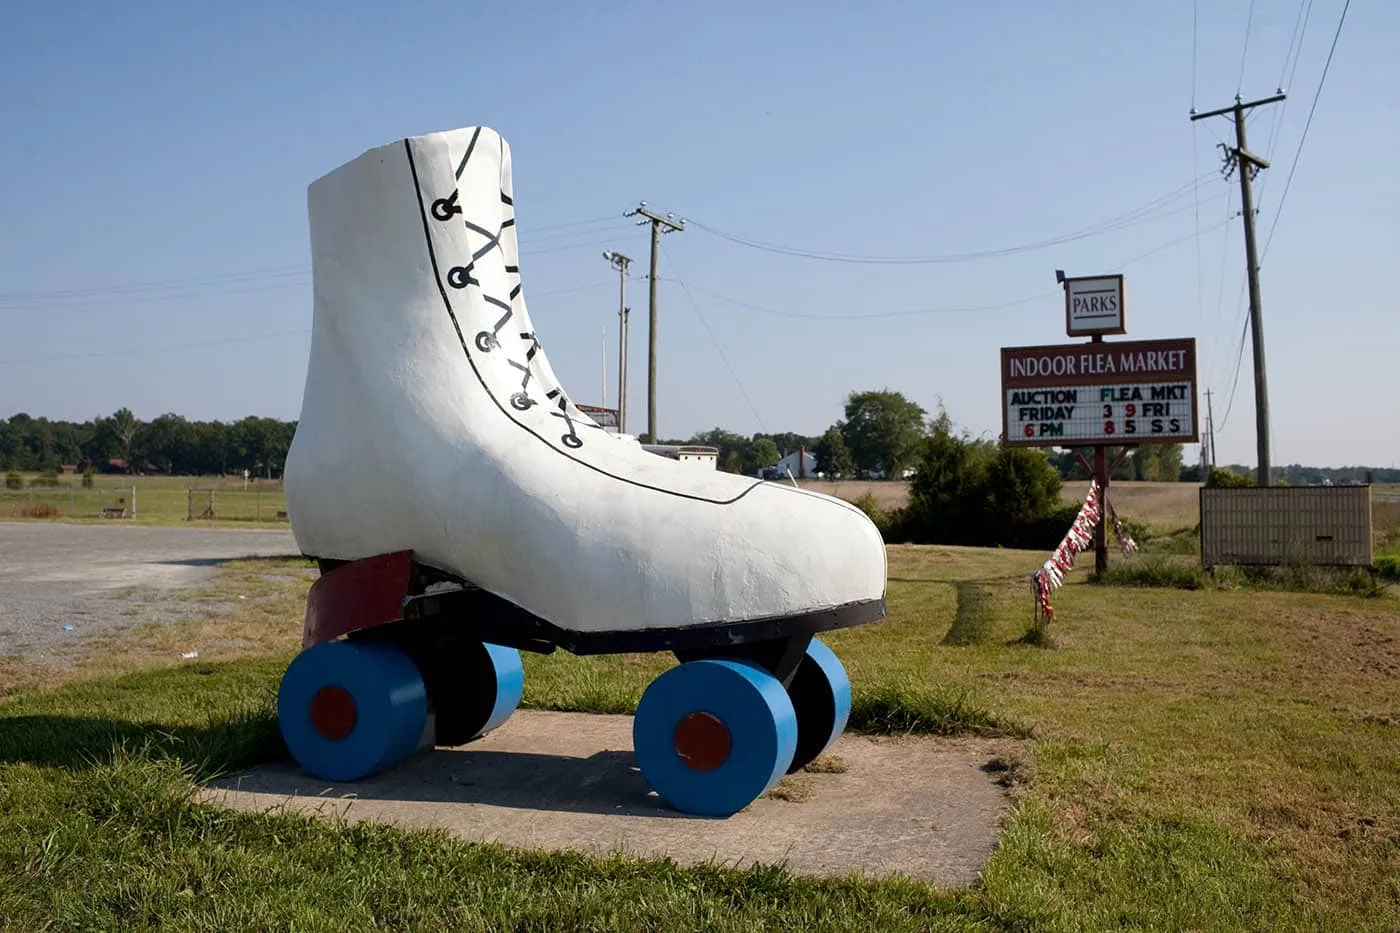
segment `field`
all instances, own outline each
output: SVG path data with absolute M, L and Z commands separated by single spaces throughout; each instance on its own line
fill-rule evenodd
M 240 477 L 135 476 L 95 475 L 93 488 L 84 488 L 80 476 L 60 476 L 61 487 L 51 488 L 33 485 L 38 474 L 22 474 L 23 490 L 0 489 L 0 520 L 46 519 L 67 521 L 120 522 L 145 525 L 186 524 L 193 516 L 193 525 L 238 527 L 253 523 L 286 526 L 285 501 L 280 480 L 244 480 Z M 102 518 L 105 508 L 126 508 L 126 518 Z M 135 500 L 135 516 L 129 513 Z
M 1156 532 L 1165 534 L 1194 527 L 1198 521 L 1198 507 L 1199 484 L 1120 481 L 1110 485 L 1110 497 L 1121 516 L 1145 523 Z M 899 508 L 907 504 L 910 483 L 897 481 L 822 481 L 813 480 L 799 482 L 802 487 L 851 501 L 870 494 L 881 509 Z M 1087 487 L 1087 481 L 1067 481 L 1062 489 L 1062 499 L 1067 504 L 1081 502 Z
M 191 594 L 188 622 L 137 631 L 119 647 L 99 644 L 68 669 L 0 669 L 10 697 L 0 701 L 0 927 L 361 928 L 375 926 L 450 929 L 1105 929 L 1396 929 L 1400 913 L 1400 600 L 1210 589 L 1191 592 L 1090 586 L 1079 575 L 1057 596 L 1050 648 L 1024 643 L 1032 608 L 1024 576 L 1045 557 L 1033 552 L 891 546 L 888 621 L 829 637 L 856 684 L 853 727 L 868 732 L 1007 735 L 1006 777 L 1016 808 L 981 882 L 970 890 L 945 891 L 898 879 L 813 881 L 773 868 L 742 871 L 511 850 L 384 828 L 220 811 L 191 801 L 195 782 L 215 772 L 282 755 L 272 713 L 277 677 L 296 648 L 302 598 L 313 573 L 303 560 L 244 561 L 225 566 L 212 584 Z M 629 711 L 664 657 L 528 657 L 526 704 L 564 710 Z M 203 607 L 225 606 L 232 592 L 258 594 L 217 618 Z M 199 661 L 180 662 L 175 648 L 198 647 Z
M 900 508 L 907 504 L 910 484 L 904 481 L 881 481 L 849 480 L 845 481 L 803 480 L 797 483 L 803 488 L 844 499 L 848 501 L 853 501 L 867 495 L 873 498 L 877 506 L 883 510 Z

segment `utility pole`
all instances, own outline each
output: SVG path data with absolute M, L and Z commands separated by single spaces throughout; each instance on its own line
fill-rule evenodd
M 1206 393 L 1208 409 L 1207 426 L 1207 440 L 1208 444 L 1206 458 L 1210 468 L 1217 466 L 1215 446 L 1215 428 L 1213 418 L 1212 391 L 1208 389 Z
M 603 256 L 620 273 L 619 320 L 618 407 L 618 435 L 626 434 L 626 403 L 628 336 L 628 310 L 625 300 L 625 284 L 628 268 L 632 260 L 628 257 L 615 251 L 604 251 Z
M 1225 176 L 1237 169 L 1239 173 L 1245 238 L 1254 370 L 1258 474 L 1258 486 L 1269 487 L 1271 474 L 1268 403 L 1257 252 L 1252 184 L 1253 177 L 1261 169 L 1270 167 L 1267 161 L 1249 152 L 1246 143 L 1246 111 L 1255 107 L 1285 100 L 1286 96 L 1280 88 L 1276 95 L 1247 103 L 1237 94 L 1233 106 L 1189 116 L 1191 121 L 1228 114 L 1232 116 L 1235 125 L 1236 145 L 1233 149 L 1222 144 L 1225 154 Z
M 648 428 L 646 441 L 653 444 L 657 442 L 656 401 L 657 323 L 657 288 L 658 256 L 661 234 L 684 231 L 684 219 L 675 219 L 673 214 L 661 216 L 647 209 L 643 200 L 637 208 L 624 214 L 629 217 L 639 215 L 647 219 L 640 223 L 651 223 L 651 245 L 649 287 L 648 384 Z

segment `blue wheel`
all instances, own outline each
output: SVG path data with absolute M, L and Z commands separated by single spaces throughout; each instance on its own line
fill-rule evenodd
M 784 775 L 796 749 L 798 724 L 793 705 L 780 681 L 759 666 L 747 661 L 706 659 L 685 663 L 662 674 L 647 688 L 639 704 L 633 727 L 634 748 L 643 776 L 659 795 L 683 812 L 709 816 L 728 816 L 742 809 L 773 786 Z
M 523 667 L 520 654 L 516 649 L 479 642 L 455 642 L 421 663 L 434 713 L 435 744 L 442 746 L 462 745 L 502 725 L 517 708 L 523 693 Z
M 415 752 L 425 735 L 428 711 L 427 696 L 422 676 L 407 655 L 398 648 L 382 643 L 335 641 L 309 647 L 295 658 L 282 678 L 278 696 L 279 727 L 288 749 L 303 768 L 324 780 L 355 781 L 383 769 Z
M 831 649 L 814 637 L 787 688 L 796 713 L 798 726 L 797 745 L 788 773 L 796 772 L 825 752 L 845 730 L 851 708 L 851 686 L 843 665 Z

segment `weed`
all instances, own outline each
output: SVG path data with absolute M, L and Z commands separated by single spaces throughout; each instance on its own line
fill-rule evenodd
M 1210 585 L 1209 575 L 1195 562 L 1186 562 L 1169 556 L 1156 554 L 1144 554 L 1112 564 L 1104 574 L 1090 574 L 1088 578 L 1093 583 L 1117 586 L 1162 587 L 1190 590 L 1200 590 Z
M 21 507 L 19 511 L 20 517 L 32 519 L 49 519 L 57 517 L 60 513 L 57 507 L 47 504 L 36 504 Z

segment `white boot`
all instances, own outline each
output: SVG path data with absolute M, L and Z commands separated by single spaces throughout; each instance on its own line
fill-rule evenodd
M 311 184 L 308 197 L 314 268 L 314 328 L 302 412 L 286 468 L 285 484 L 292 527 L 302 553 L 325 559 L 360 559 L 397 550 L 494 594 L 567 633 L 595 634 L 738 626 L 735 633 L 777 620 L 822 616 L 812 630 L 878 619 L 884 614 L 885 552 L 879 532 L 863 513 L 845 502 L 785 485 L 685 466 L 644 451 L 636 441 L 607 434 L 573 405 L 540 350 L 521 292 L 508 146 L 492 129 L 471 128 L 399 141 L 370 151 Z

